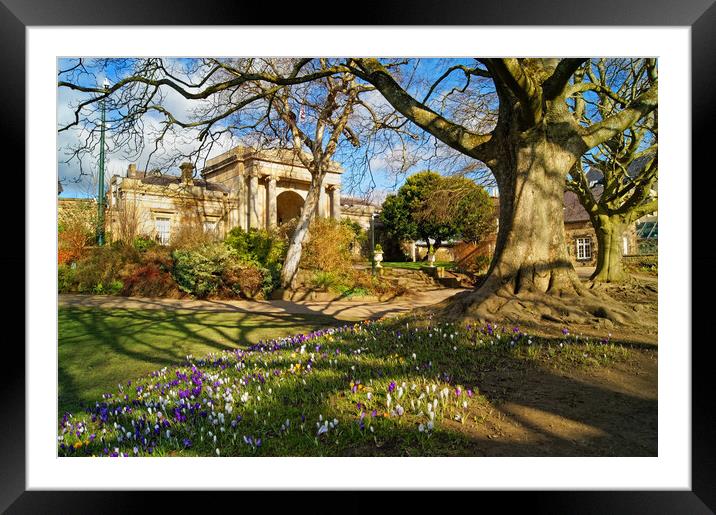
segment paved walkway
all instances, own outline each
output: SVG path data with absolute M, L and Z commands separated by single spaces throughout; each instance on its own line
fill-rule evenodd
M 235 312 L 265 314 L 318 314 L 331 316 L 340 320 L 354 321 L 393 315 L 409 311 L 418 307 L 428 306 L 440 302 L 464 289 L 434 289 L 406 295 L 386 302 L 369 302 L 340 300 L 336 301 L 291 301 L 281 300 L 259 301 L 233 300 L 206 300 L 151 298 L 93 295 L 59 294 L 59 307 L 89 307 L 109 309 L 164 309 L 219 312 Z

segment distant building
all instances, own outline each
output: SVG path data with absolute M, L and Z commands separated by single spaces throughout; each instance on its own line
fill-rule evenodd
M 576 194 L 567 190 L 564 195 L 564 228 L 568 254 L 575 266 L 596 266 L 597 256 L 597 236 L 588 214 L 580 202 Z M 622 236 L 622 255 L 638 254 L 636 230 L 635 224 L 631 224 Z M 596 198 L 600 197 L 602 186 L 595 186 L 591 189 Z
M 118 238 L 128 220 L 137 225 L 137 233 L 153 237 L 165 244 L 169 242 L 172 233 L 183 224 L 191 222 L 203 224 L 204 228 L 223 238 L 231 228 L 272 228 L 287 222 L 300 214 L 311 183 L 311 175 L 290 150 L 271 150 L 257 151 L 244 147 L 237 147 L 208 161 L 201 173 L 201 179 L 194 178 L 193 166 L 187 162 L 181 165 L 181 176 L 138 171 L 135 165 L 129 165 L 126 177 L 112 176 L 108 190 L 107 213 L 108 230 L 114 239 Z M 358 221 L 363 226 L 370 223 L 370 214 L 375 207 L 355 202 L 344 203 L 341 197 L 341 181 L 342 167 L 332 162 L 321 187 L 317 216 L 337 219 L 347 216 Z

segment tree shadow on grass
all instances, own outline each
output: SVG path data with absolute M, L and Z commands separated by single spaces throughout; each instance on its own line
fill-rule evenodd
M 355 407 L 355 417 L 346 416 L 347 407 L 357 399 L 350 392 L 350 381 L 357 378 L 367 385 L 371 380 L 405 382 L 433 381 L 448 370 L 451 385 L 459 384 L 478 390 L 483 399 L 471 404 L 464 423 L 443 419 L 429 438 L 417 430 L 419 420 L 413 416 L 380 420 L 375 433 L 363 432 L 364 438 L 346 438 L 315 446 L 308 445 L 300 440 L 272 441 L 273 434 L 266 435 L 266 454 L 286 456 L 318 455 L 363 456 L 657 456 L 657 408 L 656 389 L 640 394 L 629 393 L 595 377 L 591 381 L 567 371 L 553 370 L 506 352 L 467 347 L 460 348 L 460 358 L 453 356 L 447 345 L 442 354 L 446 357 L 429 370 L 386 364 L 387 355 L 397 355 L 409 360 L 413 351 L 421 350 L 412 346 L 364 351 L 360 357 L 342 359 L 337 366 L 318 360 L 312 372 L 304 376 L 306 383 L 276 384 L 271 399 L 262 401 L 256 424 L 267 412 L 294 421 L 304 416 L 311 432 L 319 416 L 329 420 L 334 417 L 355 436 L 361 408 Z M 284 370 L 289 366 L 286 362 L 273 363 L 267 355 L 269 368 Z M 374 398 L 385 397 L 385 391 L 374 392 Z M 247 413 L 249 428 L 254 415 Z M 361 397 L 362 402 L 369 406 L 371 402 Z M 470 367 L 464 363 L 478 364 Z
M 385 421 L 376 434 L 340 441 L 336 445 L 315 447 L 295 442 L 274 442 L 268 437 L 264 452 L 282 455 L 401 456 L 426 455 L 451 456 L 655 456 L 657 452 L 657 406 L 655 373 L 652 387 L 641 393 L 618 387 L 596 374 L 591 378 L 566 363 L 556 369 L 506 349 L 485 348 L 464 342 L 456 349 L 448 340 L 438 338 L 407 342 L 396 338 L 395 333 L 403 326 L 398 322 L 383 326 L 375 336 L 391 344 L 368 346 L 360 358 L 343 355 L 337 366 L 318 360 L 313 372 L 304 376 L 306 384 L 274 385 L 275 395 L 261 403 L 261 414 L 269 412 L 296 421 L 302 414 L 311 425 L 321 416 L 337 418 L 355 434 L 360 409 L 351 417 L 345 403 L 351 403 L 349 381 L 359 378 L 365 385 L 372 379 L 381 385 L 388 378 L 400 382 L 447 380 L 450 384 L 473 388 L 483 399 L 472 405 L 463 424 L 450 420 L 442 421 L 429 438 L 417 431 L 417 421 L 406 417 L 403 425 Z M 135 320 L 122 328 L 123 340 L 115 333 L 116 325 L 108 323 L 106 315 L 99 311 L 80 317 L 80 332 L 87 337 L 74 344 L 87 346 L 86 353 L 108 353 L 153 364 L 158 367 L 183 365 L 185 354 L 174 348 L 145 342 L 163 331 L 155 325 L 169 322 L 183 337 L 199 339 L 212 352 L 238 347 L 216 339 L 234 336 L 230 331 L 245 324 L 250 314 L 239 315 L 231 322 L 218 322 L 212 336 L 195 332 L 193 324 L 207 324 L 207 318 L 197 313 L 151 314 L 133 311 L 125 314 Z M 275 315 L 262 319 L 261 328 L 292 330 L 296 324 L 315 325 L 315 317 Z M 66 405 L 77 402 L 82 395 L 74 373 L 61 363 L 60 380 L 67 395 Z M 655 353 L 654 347 L 629 341 L 611 344 L 638 353 Z M 249 326 L 239 339 L 255 343 L 257 327 Z M 539 345 L 557 347 L 564 339 L 544 338 Z M 268 366 L 286 370 L 288 362 L 272 363 Z M 120 369 L 124 380 L 137 378 Z M 410 366 L 395 364 L 396 356 Z M 428 369 L 422 366 L 429 357 L 432 363 Z M 615 370 L 620 367 L 607 364 L 606 369 Z M 348 352 L 350 344 L 339 343 Z
M 58 375 L 60 412 L 80 407 L 82 402 L 92 402 L 96 400 L 83 391 L 83 385 L 99 386 L 104 385 L 108 391 L 115 389 L 118 383 L 166 367 L 177 366 L 184 362 L 188 354 L 200 355 L 245 347 L 261 338 L 293 335 L 301 328 L 323 327 L 340 324 L 337 320 L 327 316 L 275 314 L 225 313 L 209 313 L 148 310 L 65 308 L 59 311 Z

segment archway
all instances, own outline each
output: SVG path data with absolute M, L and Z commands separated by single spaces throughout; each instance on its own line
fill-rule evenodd
M 304 203 L 303 198 L 297 193 L 293 191 L 285 191 L 277 196 L 277 221 L 278 225 L 282 225 L 290 220 L 299 216 Z

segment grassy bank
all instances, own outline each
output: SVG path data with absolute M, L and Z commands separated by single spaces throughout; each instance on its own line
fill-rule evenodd
M 209 456 L 261 455 L 285 456 L 424 455 L 479 455 L 485 452 L 483 436 L 490 435 L 503 418 L 498 408 L 511 394 L 528 399 L 536 394 L 529 384 L 554 383 L 560 396 L 569 390 L 586 399 L 586 417 L 633 404 L 639 412 L 656 413 L 656 402 L 623 395 L 615 405 L 615 393 L 568 378 L 563 374 L 588 369 L 600 369 L 628 363 L 641 351 L 603 339 L 587 339 L 566 333 L 558 338 L 541 338 L 520 332 L 519 328 L 441 324 L 404 318 L 381 322 L 352 324 L 272 340 L 234 350 L 229 342 L 258 337 L 268 328 L 253 321 L 243 330 L 237 321 L 206 318 L 209 333 L 197 333 L 199 341 L 190 345 L 192 331 L 174 329 L 174 336 L 163 334 L 178 322 L 142 320 L 133 323 L 133 314 L 117 314 L 115 327 L 124 326 L 124 347 L 139 346 L 133 359 L 156 371 L 142 376 L 138 365 L 125 366 L 127 355 L 106 342 L 117 341 L 111 330 L 95 328 L 106 323 L 101 313 L 64 313 L 74 321 L 74 333 L 89 349 L 71 360 L 78 372 L 87 369 L 98 381 L 108 356 L 90 350 L 97 341 L 118 363 L 105 369 L 123 377 L 121 384 L 98 394 L 100 386 L 92 385 L 92 395 L 82 390 L 83 396 L 97 400 L 87 411 L 64 416 L 59 425 L 59 455 L 130 456 L 202 455 Z M 552 451 L 541 443 L 502 449 L 507 453 L 577 453 L 572 442 L 565 450 Z M 578 404 L 560 403 L 550 406 L 553 418 L 575 419 Z M 61 367 L 74 345 L 65 328 Z M 631 418 L 615 412 L 613 420 L 636 424 Z M 94 355 L 99 366 L 96 370 L 85 360 Z M 160 364 L 155 354 L 166 355 Z M 591 446 L 582 452 L 597 453 Z M 95 331 L 88 337 L 87 325 Z M 623 452 L 616 447 L 606 452 Z M 283 325 L 270 330 L 288 329 Z
M 103 393 L 116 389 L 118 384 L 149 373 L 165 366 L 179 366 L 189 354 L 198 356 L 247 346 L 252 343 L 336 324 L 335 320 L 329 316 L 284 314 L 278 315 L 161 310 L 61 308 L 58 314 L 59 345 L 58 349 L 59 373 L 59 412 L 79 410 L 82 404 L 100 399 Z

